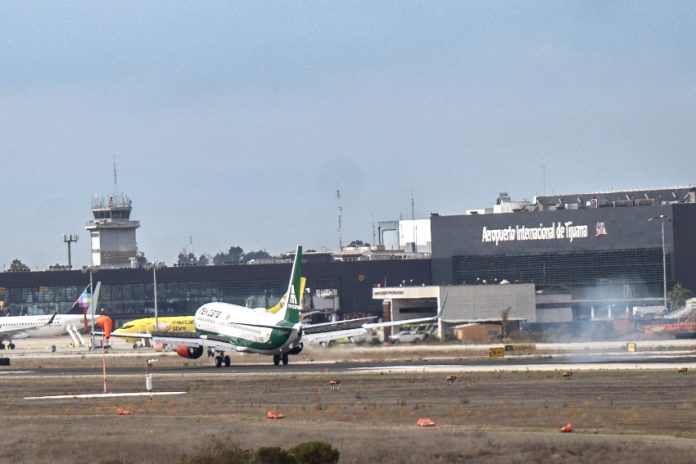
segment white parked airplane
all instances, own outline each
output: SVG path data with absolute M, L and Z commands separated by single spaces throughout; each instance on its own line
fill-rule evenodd
M 304 342 L 326 341 L 364 333 L 369 329 L 406 324 L 431 321 L 438 319 L 441 311 L 435 316 L 431 317 L 390 322 L 364 324 L 356 329 L 332 330 L 332 326 L 339 327 L 346 322 L 310 325 L 301 323 L 301 309 L 303 280 L 301 276 L 302 258 L 302 247 L 298 245 L 293 265 L 287 292 L 280 304 L 267 310 L 217 302 L 204 304 L 195 312 L 194 321 L 196 333 L 169 333 L 159 332 L 135 334 L 131 333 L 126 336 L 150 339 L 154 342 L 175 346 L 178 354 L 182 357 L 196 359 L 202 356 L 206 349 L 215 354 L 216 367 L 231 365 L 231 359 L 227 352 L 248 352 L 272 355 L 274 364 L 288 364 L 290 355 L 296 355 L 302 351 Z M 305 333 L 310 329 L 323 331 L 318 333 Z M 114 332 L 113 336 L 122 336 Z
M 15 346 L 12 340 L 27 338 L 39 338 L 59 336 L 67 332 L 76 344 L 83 344 L 78 331 L 81 326 L 86 325 L 88 319 L 87 310 L 92 302 L 92 295 L 88 286 L 78 298 L 69 312 L 64 314 L 21 316 L 6 316 L 0 318 L 0 349 L 4 349 L 7 345 L 3 342 L 8 341 L 7 348 L 14 350 Z M 95 286 L 95 294 L 98 298 L 100 282 Z

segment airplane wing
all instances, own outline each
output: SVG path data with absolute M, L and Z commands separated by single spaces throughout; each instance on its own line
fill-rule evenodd
M 154 343 L 161 343 L 166 345 L 183 346 L 187 346 L 196 348 L 202 346 L 206 348 L 211 348 L 225 350 L 235 349 L 237 347 L 228 341 L 216 339 L 206 335 L 195 333 L 182 333 L 176 334 L 164 333 L 160 334 L 154 333 L 151 338 Z
M 152 339 L 152 333 L 116 333 L 115 331 L 110 334 L 111 337 L 124 338 L 133 338 L 148 339 Z M 94 335 L 100 336 L 105 334 L 100 331 L 95 331 Z
M 428 322 L 433 322 L 440 319 L 445 308 L 447 297 L 446 295 L 443 302 L 436 316 L 375 323 L 363 323 L 357 327 L 335 330 L 331 330 L 331 325 L 346 324 L 357 321 L 365 320 L 366 318 L 341 321 L 334 323 L 327 323 L 303 326 L 304 334 L 302 338 L 309 342 L 327 342 L 333 340 L 354 336 L 362 335 L 373 329 Z
M 352 319 L 338 321 L 313 324 L 303 324 L 303 328 L 306 330 L 330 328 L 336 328 L 357 323 L 363 322 L 369 320 L 373 320 L 379 316 L 368 316 L 368 317 Z
M 401 320 L 381 322 L 377 323 L 370 323 L 362 325 L 366 329 L 372 329 L 386 327 L 391 327 L 410 324 L 414 324 L 428 322 L 433 322 L 437 320 L 439 316 L 434 316 L 430 317 L 420 318 Z
M 364 335 L 368 331 L 364 328 L 360 327 L 360 328 L 337 330 L 325 332 L 308 333 L 303 335 L 302 339 L 310 343 L 316 343 L 329 342 L 333 340 Z
M 385 327 L 390 327 L 410 324 L 414 324 L 428 322 L 433 322 L 438 321 L 441 317 L 444 311 L 447 299 L 447 295 L 446 294 L 443 302 L 436 315 L 434 316 L 420 318 L 408 319 L 393 321 L 389 321 L 377 323 L 373 323 L 363 324 L 363 328 L 370 329 Z
M 36 323 L 28 325 L 24 325 L 20 327 L 7 327 L 6 324 L 0 324 L 0 335 L 4 338 L 8 338 L 14 335 L 25 332 L 34 330 L 51 324 L 56 316 L 55 312 L 47 322 Z M 2 322 L 1 318 L 0 322 Z

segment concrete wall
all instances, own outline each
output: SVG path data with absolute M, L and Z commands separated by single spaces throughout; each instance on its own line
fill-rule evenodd
M 445 295 L 447 299 L 446 306 L 442 318 L 443 322 L 477 319 L 500 319 L 502 311 L 511 306 L 509 318 L 523 318 L 530 322 L 536 322 L 535 286 L 531 284 L 507 284 L 505 285 L 474 285 L 444 286 L 440 287 L 440 300 L 444 301 Z
M 538 323 L 552 323 L 573 322 L 573 313 L 571 303 L 572 297 L 570 293 L 556 293 L 546 294 L 536 294 L 536 314 Z

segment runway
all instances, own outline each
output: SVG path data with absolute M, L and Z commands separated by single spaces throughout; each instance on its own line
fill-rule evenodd
M 671 353 L 650 352 L 646 353 L 602 354 L 576 354 L 515 356 L 500 358 L 459 358 L 427 360 L 399 360 L 381 361 L 299 362 L 276 366 L 261 356 L 258 363 L 234 364 L 228 368 L 218 368 L 213 365 L 179 366 L 156 365 L 153 371 L 155 375 L 178 375 L 273 374 L 362 373 L 435 372 L 547 371 L 560 370 L 623 370 L 632 369 L 655 370 L 686 367 L 696 373 L 696 355 L 686 352 Z M 102 368 L 85 367 L 74 365 L 67 367 L 57 367 L 43 366 L 37 369 L 17 368 L 8 367 L 0 369 L 0 376 L 102 376 Z M 145 367 L 107 367 L 107 376 L 135 376 L 144 375 Z

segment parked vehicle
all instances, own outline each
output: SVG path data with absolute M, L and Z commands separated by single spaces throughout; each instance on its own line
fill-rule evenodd
M 423 341 L 427 337 L 427 333 L 423 333 L 410 330 L 406 330 L 393 334 L 389 336 L 389 341 L 394 344 L 403 343 L 419 343 Z

